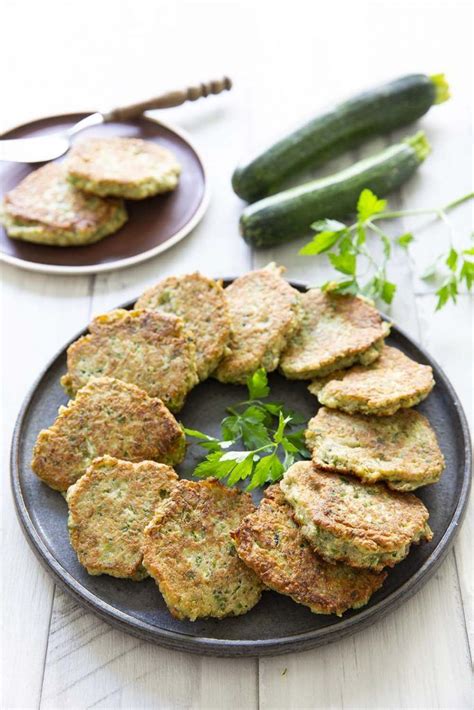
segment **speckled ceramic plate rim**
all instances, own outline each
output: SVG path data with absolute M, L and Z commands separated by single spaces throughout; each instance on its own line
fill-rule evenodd
M 204 186 L 204 192 L 200 203 L 196 211 L 189 221 L 173 236 L 169 238 L 166 242 L 134 256 L 103 264 L 80 266 L 62 266 L 32 262 L 8 255 L 0 250 L 0 261 L 28 271 L 61 275 L 87 275 L 119 270 L 145 261 L 169 249 L 189 234 L 200 222 L 208 208 L 210 199 L 210 193 L 205 165 L 201 154 L 187 132 L 178 128 L 173 124 L 156 119 L 145 113 L 144 118 L 161 126 L 176 134 L 180 138 L 187 143 L 196 156 L 202 169 Z M 12 131 L 26 127 L 36 121 L 32 120 L 7 130 L 0 135 L 0 139 L 7 138 Z M 59 114 L 53 118 L 67 117 L 71 114 Z
M 83 334 L 82 330 L 56 353 L 43 370 L 30 389 L 19 412 L 12 439 L 11 454 L 11 485 L 16 510 L 21 527 L 30 546 L 42 565 L 53 577 L 56 583 L 81 605 L 116 628 L 143 639 L 171 649 L 213 656 L 266 656 L 306 650 L 335 641 L 365 628 L 400 606 L 420 589 L 436 571 L 453 545 L 466 511 L 471 483 L 472 457 L 470 434 L 466 417 L 460 401 L 453 387 L 441 367 L 428 353 L 397 326 L 393 325 L 392 329 L 417 348 L 441 378 L 454 404 L 460 420 L 465 463 L 462 484 L 458 501 L 450 522 L 438 544 L 424 564 L 403 584 L 390 595 L 373 606 L 357 613 L 354 617 L 343 619 L 335 626 L 285 637 L 279 637 L 263 640 L 227 640 L 193 636 L 184 632 L 180 633 L 160 628 L 122 612 L 95 596 L 74 578 L 52 555 L 36 530 L 24 501 L 18 474 L 20 439 L 23 421 L 40 382 L 50 368 L 70 344 Z M 302 291 L 307 288 L 304 284 L 290 280 L 290 284 Z M 118 307 L 129 308 L 135 301 L 130 301 Z M 224 278 L 224 282 L 231 282 L 233 278 Z

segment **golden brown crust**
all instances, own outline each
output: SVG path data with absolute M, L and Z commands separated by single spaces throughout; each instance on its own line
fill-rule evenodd
M 308 379 L 325 374 L 340 367 L 347 367 L 366 355 L 371 362 L 379 355 L 377 351 L 388 332 L 388 326 L 384 323 L 375 308 L 366 300 L 356 296 L 330 293 L 315 289 L 311 289 L 302 295 L 301 303 L 302 307 L 301 327 L 291 340 L 280 361 L 280 368 L 285 376 L 291 379 Z
M 413 406 L 423 400 L 434 386 L 432 368 L 418 363 L 410 359 L 399 350 L 385 345 L 378 359 L 368 366 L 357 365 L 347 370 L 342 370 L 315 381 L 307 389 L 317 396 L 321 404 L 351 413 L 355 412 L 385 416 L 393 414 L 401 408 Z
M 108 454 L 115 457 L 132 461 L 153 460 L 172 465 L 181 461 L 184 457 L 185 445 L 184 432 L 160 399 L 150 397 L 137 387 L 112 378 L 94 378 L 78 392 L 75 399 L 59 409 L 58 417 L 50 427 L 40 432 L 33 451 L 32 470 L 53 489 L 64 491 L 83 474 L 94 458 Z
M 94 138 L 82 140 L 75 145 L 69 153 L 66 165 L 70 180 L 81 189 L 100 195 L 118 195 L 131 199 L 142 199 L 155 194 L 172 190 L 177 186 L 181 168 L 172 152 L 154 142 L 136 138 L 118 137 Z
M 122 204 L 120 200 L 86 196 L 67 182 L 64 164 L 49 163 L 32 172 L 5 196 L 4 209 L 9 216 L 26 222 L 41 223 L 51 232 L 94 232 L 102 225 L 113 219 L 118 206 Z
M 85 473 L 67 492 L 67 501 L 69 509 L 68 527 L 71 545 L 75 550 L 81 563 L 91 575 L 105 574 L 122 578 L 143 579 L 146 575 L 142 562 L 143 554 L 142 550 L 144 529 L 153 517 L 156 509 L 170 494 L 179 477 L 171 467 L 151 461 L 134 463 L 105 456 L 94 460 Z
M 176 618 L 193 620 L 209 616 L 218 618 L 246 613 L 257 603 L 261 596 L 262 586 L 254 572 L 246 567 L 237 555 L 230 534 L 255 507 L 249 495 L 222 485 L 214 479 L 198 482 L 180 480 L 173 490 L 169 499 L 158 509 L 154 519 L 145 530 L 144 566 L 157 583 L 170 611 Z
M 230 326 L 230 317 L 226 298 L 221 284 L 196 272 L 183 276 L 166 278 L 143 293 L 136 303 L 134 308 L 142 308 L 171 313 L 183 319 L 186 328 L 193 339 L 196 349 L 196 362 L 199 379 L 205 380 L 217 366 L 227 349 L 231 333 Z
M 232 534 L 239 556 L 262 580 L 270 589 L 289 596 L 297 603 L 308 606 L 314 613 L 340 615 L 350 608 L 358 608 L 367 603 L 372 594 L 381 586 L 387 574 L 355 570 L 347 565 L 328 563 L 313 551 L 293 519 L 291 506 L 287 503 L 279 486 L 274 484 L 265 491 L 265 495 L 257 510 L 246 517 L 236 532 Z
M 283 268 L 270 263 L 266 268 L 248 273 L 235 280 L 225 291 L 229 307 L 232 331 L 230 346 L 230 354 L 223 358 L 214 374 L 220 382 L 245 383 L 247 377 L 260 367 L 264 367 L 268 373 L 275 370 L 278 365 L 281 353 L 298 327 L 300 294 L 281 277 Z
M 383 483 L 363 484 L 356 478 L 323 471 L 309 462 L 299 462 L 288 469 L 280 485 L 287 501 L 292 505 L 296 519 L 302 527 L 302 532 L 319 554 L 326 559 L 345 563 L 357 567 L 371 567 L 378 570 L 385 566 L 392 566 L 405 557 L 411 543 L 424 539 L 429 540 L 432 536 L 428 524 L 429 513 L 423 503 L 414 494 L 391 491 Z M 333 543 L 335 539 L 337 547 Z
M 444 458 L 436 440 L 436 436 L 427 419 L 416 410 L 404 409 L 389 417 L 380 417 L 360 415 L 350 415 L 344 412 L 321 407 L 314 418 L 309 421 L 306 433 L 306 443 L 312 454 L 315 465 L 323 469 L 353 474 L 368 482 L 380 480 L 385 480 L 389 486 L 398 488 L 401 481 L 413 488 L 438 480 L 444 468 Z
M 67 355 L 68 372 L 61 382 L 69 394 L 73 394 L 95 376 L 110 376 L 138 386 L 153 397 L 159 397 L 171 410 L 176 411 L 182 407 L 187 394 L 198 382 L 196 369 L 194 344 L 184 328 L 181 319 L 172 315 L 151 311 L 117 309 L 95 318 L 89 326 L 90 334 L 82 337 L 69 346 Z

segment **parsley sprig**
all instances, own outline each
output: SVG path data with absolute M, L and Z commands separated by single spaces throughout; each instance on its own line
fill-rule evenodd
M 199 431 L 185 428 L 186 435 L 197 439 L 201 447 L 208 451 L 203 461 L 200 462 L 194 472 L 195 477 L 204 478 L 212 476 L 225 481 L 230 486 L 250 478 L 247 490 L 280 480 L 285 470 L 297 460 L 310 457 L 304 443 L 304 429 L 294 430 L 295 426 L 304 422 L 304 418 L 295 412 L 286 408 L 283 404 L 264 401 L 270 394 L 267 375 L 264 369 L 260 369 L 247 379 L 248 399 L 227 409 L 228 415 L 221 421 L 221 439 L 217 439 Z M 232 449 L 238 445 L 239 449 Z
M 370 189 L 363 189 L 357 203 L 357 221 L 350 226 L 334 219 L 319 220 L 310 226 L 316 233 L 312 240 L 301 249 L 299 253 L 306 256 L 326 253 L 330 263 L 337 272 L 341 273 L 344 277 L 338 281 L 331 281 L 323 284 L 322 289 L 344 293 L 359 294 L 390 304 L 395 296 L 397 286 L 387 278 L 387 267 L 392 254 L 393 241 L 407 251 L 414 238 L 413 232 L 408 232 L 394 238 L 390 237 L 376 222 L 407 216 L 432 214 L 447 225 L 450 239 L 448 250 L 439 255 L 432 266 L 422 275 L 422 279 L 430 279 L 437 275 L 443 267 L 447 271 L 441 284 L 436 293 L 438 297 L 437 310 L 443 307 L 450 299 L 455 302 L 463 281 L 470 292 L 474 281 L 474 263 L 471 259 L 474 254 L 474 249 L 455 250 L 452 230 L 447 215 L 448 211 L 473 198 L 474 193 L 467 194 L 441 208 L 430 209 L 387 211 L 387 200 L 379 199 Z M 382 245 L 382 256 L 378 262 L 369 246 L 368 235 L 374 235 Z

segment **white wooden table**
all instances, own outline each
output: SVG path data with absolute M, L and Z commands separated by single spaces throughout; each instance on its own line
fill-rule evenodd
M 206 658 L 164 650 L 117 631 L 83 610 L 57 588 L 32 555 L 16 521 L 7 478 L 9 441 L 16 413 L 30 384 L 51 355 L 92 316 L 135 296 L 162 276 L 198 269 L 210 275 L 238 274 L 274 259 L 288 267 L 288 276 L 317 284 L 326 278 L 321 262 L 296 256 L 298 244 L 254 254 L 238 236 L 237 222 L 241 205 L 230 189 L 230 174 L 241 155 L 312 113 L 332 99 L 384 79 L 410 72 L 447 72 L 454 98 L 421 121 L 435 149 L 414 180 L 391 203 L 410 207 L 437 206 L 471 189 L 470 128 L 473 78 L 467 48 L 471 43 L 469 2 L 362 0 L 355 2 L 218 2 L 103 0 L 46 0 L 31 4 L 5 0 L 2 27 L 2 129 L 41 115 L 99 107 L 142 98 L 166 88 L 227 73 L 236 81 L 233 93 L 168 112 L 166 117 L 190 131 L 206 159 L 212 191 L 209 213 L 191 236 L 165 254 L 135 268 L 95 277 L 62 277 L 34 274 L 8 267 L 2 269 L 3 445 L 2 590 L 3 708 L 324 708 L 468 708 L 471 703 L 471 661 L 468 631 L 472 631 L 472 591 L 471 518 L 466 521 L 452 552 L 429 583 L 401 608 L 361 634 L 317 650 L 275 658 L 232 660 Z M 403 252 L 397 253 L 392 274 L 401 286 L 391 315 L 437 358 L 450 376 L 470 416 L 472 389 L 472 301 L 463 293 L 457 303 L 434 315 L 435 296 L 417 276 L 440 250 L 446 234 L 439 225 L 419 233 L 412 264 Z M 452 216 L 460 245 L 469 238 L 471 209 L 468 205 Z M 386 144 L 380 139 L 357 155 Z M 344 156 L 334 165 L 343 166 L 356 156 Z

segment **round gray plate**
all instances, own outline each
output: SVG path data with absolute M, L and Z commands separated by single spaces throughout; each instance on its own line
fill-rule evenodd
M 306 649 L 330 642 L 365 627 L 397 607 L 425 583 L 437 568 L 452 544 L 465 510 L 470 486 L 471 452 L 468 428 L 460 402 L 449 381 L 436 362 L 395 326 L 388 341 L 419 362 L 432 365 L 437 385 L 426 401 L 418 407 L 429 419 L 435 430 L 446 460 L 446 469 L 439 483 L 420 489 L 418 494 L 430 511 L 430 524 L 434 532 L 432 541 L 413 548 L 408 557 L 389 572 L 386 582 L 364 609 L 346 613 L 343 617 L 315 615 L 287 597 L 266 591 L 259 604 L 245 616 L 220 620 L 178 621 L 170 615 L 156 585 L 151 579 L 138 583 L 106 576 L 92 577 L 79 564 L 69 543 L 66 523 L 67 506 L 61 495 L 44 485 L 31 471 L 30 464 L 34 443 L 39 431 L 53 423 L 59 406 L 68 401 L 58 382 L 66 370 L 66 345 L 45 369 L 28 395 L 20 412 L 13 438 L 11 466 L 13 494 L 19 518 L 28 541 L 39 559 L 53 576 L 56 582 L 85 607 L 116 627 L 135 635 L 171 648 L 203 654 L 229 656 L 274 654 Z M 217 435 L 226 407 L 245 398 L 246 388 L 221 384 L 209 379 L 192 391 L 179 417 L 186 426 Z M 307 392 L 305 382 L 288 381 L 273 373 L 270 377 L 272 399 L 284 402 L 309 418 L 315 414 L 318 400 Z M 178 471 L 181 476 L 189 478 L 202 451 L 193 444 Z

